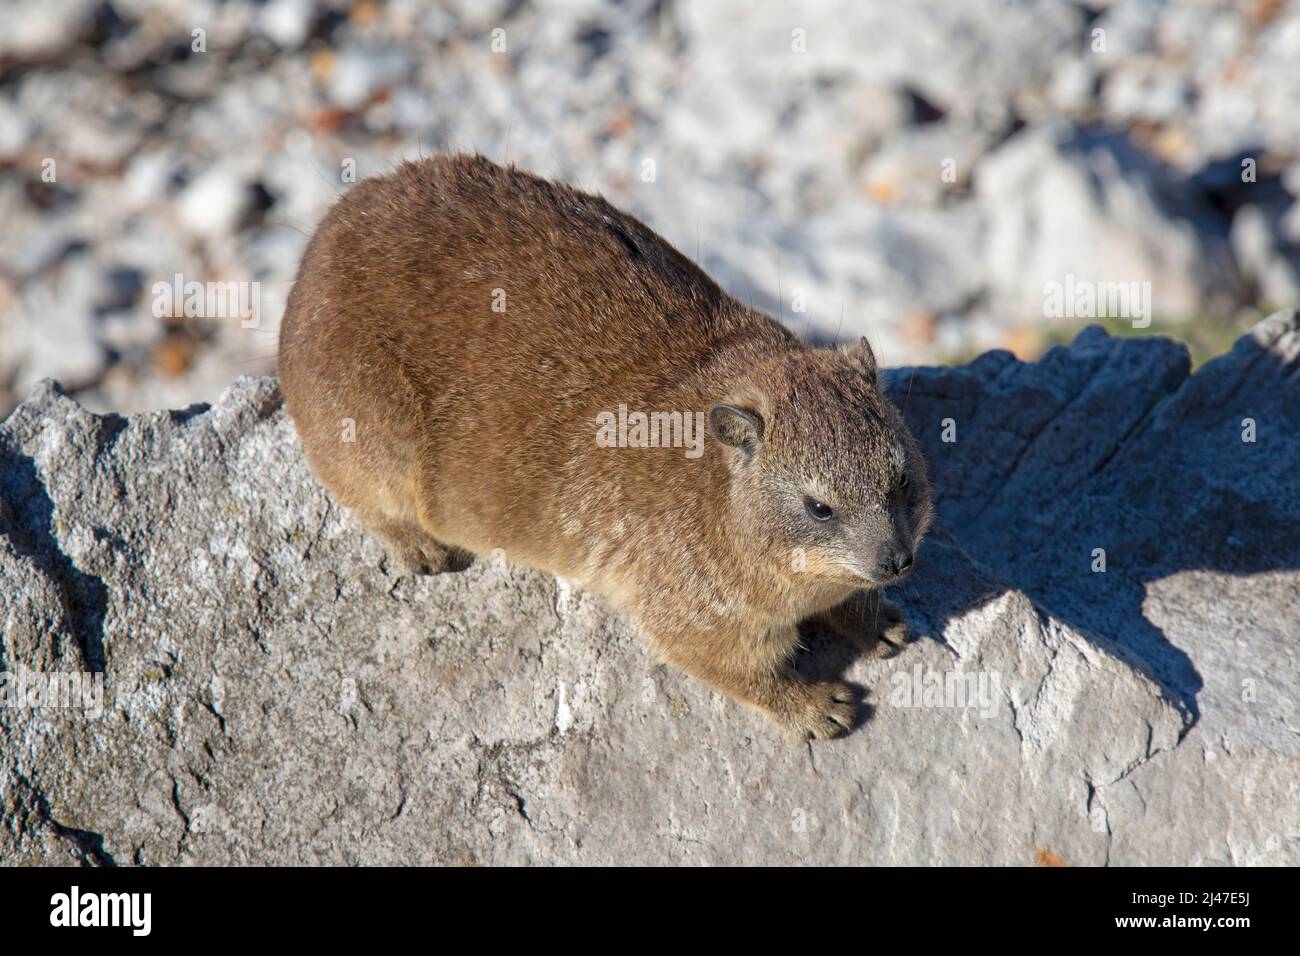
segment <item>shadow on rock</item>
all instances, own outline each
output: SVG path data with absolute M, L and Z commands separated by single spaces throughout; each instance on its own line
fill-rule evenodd
M 1008 352 L 990 352 L 965 367 L 900 369 L 888 373 L 887 389 L 913 429 L 930 463 L 941 531 L 921 548 L 917 573 L 899 589 L 908 604 L 922 604 L 937 637 L 947 621 L 989 602 L 996 594 L 963 594 L 958 583 L 926 580 L 936 562 L 926 561 L 926 550 L 947 547 L 944 530 L 967 554 L 1055 617 L 1146 674 L 1195 721 L 1203 682 L 1189 657 L 1143 614 L 1149 584 L 1194 569 L 1241 576 L 1300 567 L 1300 324 L 1294 310 L 1263 321 L 1228 353 L 1191 375 L 1186 348 L 1168 339 L 1113 339 L 1096 327 L 1085 330 L 1069 348 L 1055 347 L 1035 364 L 1020 363 Z
M 0 440 L 0 503 L 0 530 L 18 554 L 28 558 L 59 587 L 62 599 L 65 626 L 76 638 L 82 666 L 89 672 L 103 673 L 106 662 L 103 635 L 109 592 L 100 579 L 79 569 L 62 550 L 55 534 L 55 508 L 32 458 L 15 452 Z

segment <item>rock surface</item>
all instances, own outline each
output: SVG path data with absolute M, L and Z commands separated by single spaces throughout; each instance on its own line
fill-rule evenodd
M 782 739 L 758 716 L 649 659 L 627 622 L 563 583 L 486 557 L 462 575 L 400 577 L 308 472 L 272 378 L 241 378 L 215 405 L 126 417 L 92 415 L 46 382 L 0 426 L 0 648 L 7 679 L 0 717 L 0 863 L 843 863 L 1296 864 L 1300 798 L 1300 664 L 1300 321 L 1293 311 L 1262 322 L 1228 354 L 1190 375 L 1185 349 L 1166 340 L 1117 340 L 1092 329 L 1030 366 L 993 352 L 962 368 L 893 370 L 888 384 L 926 449 L 938 488 L 939 528 L 921 551 L 918 571 L 896 594 L 922 638 L 894 659 L 863 658 L 819 637 L 799 665 L 809 672 L 842 672 L 865 688 L 874 713 L 846 739 L 810 747 Z M 18 699 L 34 674 L 102 674 L 102 706 L 87 698 Z M 934 696 L 934 676 L 960 675 L 971 697 Z

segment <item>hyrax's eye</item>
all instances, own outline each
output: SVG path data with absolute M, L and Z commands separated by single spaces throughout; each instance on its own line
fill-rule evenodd
M 900 490 L 906 490 L 909 484 L 909 476 L 905 471 L 901 476 L 899 480 L 898 486 Z
M 811 517 L 820 522 L 825 522 L 830 520 L 835 514 L 832 508 L 824 503 L 810 498 L 805 498 L 804 502 L 806 510 Z

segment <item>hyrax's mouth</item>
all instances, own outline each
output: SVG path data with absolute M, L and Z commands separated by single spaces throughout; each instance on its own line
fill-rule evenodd
M 909 568 L 886 578 L 877 578 L 872 582 L 878 587 L 882 587 L 898 583 L 908 577 L 912 572 L 912 568 Z
M 894 573 L 884 573 L 878 572 L 870 573 L 864 570 L 855 568 L 848 569 L 859 585 L 881 588 L 898 583 L 910 576 L 914 568 L 914 564 L 910 564 L 906 567 Z

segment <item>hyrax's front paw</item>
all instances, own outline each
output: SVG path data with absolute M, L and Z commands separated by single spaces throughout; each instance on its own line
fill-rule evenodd
M 769 709 L 769 716 L 786 730 L 801 738 L 827 739 L 846 733 L 853 727 L 855 711 L 854 695 L 848 685 L 838 682 L 808 682 L 792 678 L 783 683 L 776 705 Z
M 863 652 L 872 652 L 882 657 L 891 657 L 898 653 L 911 639 L 901 608 L 883 599 L 878 592 L 861 592 L 840 605 L 813 619 L 816 624 L 851 642 Z
M 875 651 L 879 657 L 893 657 L 912 639 L 902 610 L 899 606 L 881 599 L 879 603 L 876 619 L 877 630 Z

